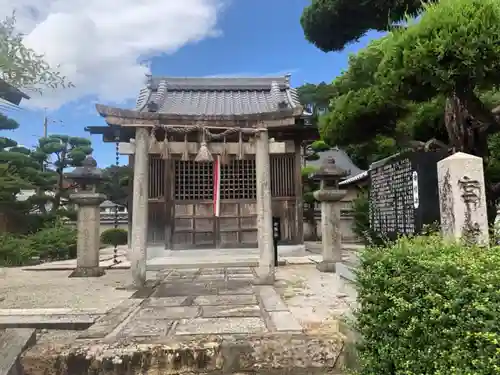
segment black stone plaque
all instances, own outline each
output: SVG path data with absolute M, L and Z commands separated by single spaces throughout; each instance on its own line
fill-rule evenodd
M 423 227 L 439 221 L 439 204 L 437 174 L 437 162 L 448 155 L 444 152 L 431 152 L 417 151 L 398 154 L 378 162 L 372 164 L 369 172 L 370 180 L 370 223 L 371 229 L 388 239 L 394 239 L 401 235 L 415 235 L 422 231 Z

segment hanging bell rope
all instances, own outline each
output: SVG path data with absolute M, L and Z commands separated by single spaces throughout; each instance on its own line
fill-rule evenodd
M 244 158 L 243 141 L 243 136 L 242 131 L 239 131 L 239 135 L 238 146 L 239 147 L 238 152 L 238 158 L 239 160 L 243 160 Z
M 195 159 L 196 162 L 209 162 L 213 161 L 213 157 L 209 151 L 206 139 L 206 135 L 207 135 L 204 128 L 202 128 L 201 133 L 201 141 L 200 148 L 197 155 Z
M 188 140 L 188 133 L 184 133 L 184 150 L 182 156 L 182 160 L 185 161 L 189 161 L 189 157 Z

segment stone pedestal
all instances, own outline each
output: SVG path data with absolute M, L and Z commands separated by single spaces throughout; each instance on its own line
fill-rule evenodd
M 336 272 L 336 263 L 342 261 L 342 238 L 340 228 L 340 206 L 339 202 L 348 192 L 344 190 L 334 190 L 322 189 L 314 192 L 314 198 L 321 202 L 321 224 L 322 246 L 322 261 L 317 264 L 317 269 L 322 272 Z
M 142 287 L 146 281 L 147 238 L 148 212 L 148 179 L 149 167 L 148 163 L 149 143 L 149 132 L 147 128 L 137 128 L 135 140 L 135 153 L 133 182 L 132 233 L 129 259 L 130 258 L 133 283 L 133 287 L 138 288 Z
M 261 129 L 256 135 L 256 188 L 258 245 L 260 253 L 259 264 L 257 270 L 257 276 L 253 284 L 263 285 L 266 284 L 270 285 L 274 284 L 275 278 L 274 253 L 272 231 L 272 204 L 270 174 L 269 139 L 267 129 Z
M 100 204 L 106 199 L 105 195 L 97 193 L 84 191 L 70 195 L 70 199 L 78 205 L 77 230 L 77 267 L 70 275 L 70 277 L 98 277 L 105 274 L 104 269 L 99 266 L 100 234 Z
M 488 246 L 489 242 L 488 224 L 483 165 L 483 158 L 468 154 L 459 152 L 438 162 L 438 179 L 440 208 L 441 230 L 444 237 L 455 240 L 464 240 L 471 243 Z

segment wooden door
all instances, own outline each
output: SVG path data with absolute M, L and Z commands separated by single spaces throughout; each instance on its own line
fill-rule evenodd
M 216 225 L 213 214 L 213 163 L 207 162 L 199 162 L 178 160 L 174 160 L 174 176 L 175 181 L 174 190 L 174 228 L 173 232 L 172 245 L 174 249 L 209 248 L 214 248 L 216 245 Z

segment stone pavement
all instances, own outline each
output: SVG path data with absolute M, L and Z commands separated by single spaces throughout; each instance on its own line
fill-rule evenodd
M 343 336 L 338 332 L 330 330 L 325 333 L 308 331 L 289 309 L 277 290 L 272 286 L 253 286 L 251 283 L 255 276 L 253 268 L 247 267 L 232 268 L 212 268 L 171 270 L 159 272 L 155 280 L 100 318 L 86 330 L 60 340 L 48 339 L 42 340 L 23 355 L 22 364 L 26 375 L 86 373 L 90 370 L 110 374 L 134 374 L 151 373 L 166 374 L 197 373 L 234 374 L 241 372 L 305 373 L 310 374 L 338 370 L 342 360 Z

